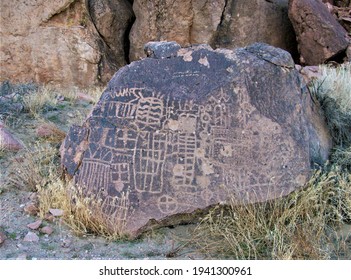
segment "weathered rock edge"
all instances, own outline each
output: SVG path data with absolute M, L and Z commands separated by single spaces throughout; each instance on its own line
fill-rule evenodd
M 331 147 L 331 139 L 318 108 L 313 103 L 289 53 L 265 44 L 254 44 L 247 47 L 230 50 L 221 49 L 213 50 L 208 45 L 201 45 L 190 48 L 181 48 L 175 43 L 152 42 L 146 45 L 145 50 L 152 57 L 132 63 L 118 71 L 111 80 L 91 114 L 82 126 L 72 126 L 61 148 L 62 163 L 68 174 L 73 177 L 77 185 L 83 187 L 87 195 L 98 194 L 104 198 L 104 210 L 124 224 L 126 233 L 134 237 L 151 228 L 188 222 L 203 210 L 219 203 L 224 204 L 234 195 L 239 203 L 263 201 L 286 195 L 305 184 L 309 177 L 312 165 L 326 161 Z M 182 136 L 196 139 L 192 158 L 179 148 Z M 223 120 L 215 123 L 211 108 L 223 107 Z M 203 126 L 207 123 L 210 127 L 210 136 L 205 136 Z M 180 163 L 183 159 L 191 161 L 193 169 Z M 224 119 L 233 124 L 225 127 Z M 157 173 L 159 165 L 164 172 Z M 167 111 L 167 119 L 161 114 Z

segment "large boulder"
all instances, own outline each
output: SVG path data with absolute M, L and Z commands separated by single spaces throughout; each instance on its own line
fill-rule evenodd
M 285 195 L 304 185 L 309 178 L 312 164 L 327 160 L 331 141 L 323 121 L 314 106 L 289 53 L 264 44 L 257 44 L 233 50 L 218 49 L 214 51 L 207 44 L 189 48 L 182 48 L 176 43 L 154 43 L 146 45 L 146 52 L 152 57 L 132 63 L 118 71 L 109 83 L 100 100 L 83 126 L 75 126 L 71 128 L 61 148 L 62 163 L 69 175 L 73 176 L 77 186 L 83 189 L 86 195 L 100 195 L 104 202 L 102 208 L 114 217 L 118 216 L 125 225 L 125 231 L 134 237 L 150 226 L 171 224 L 183 221 L 192 213 L 218 203 L 224 203 L 233 196 L 240 202 L 264 201 Z
M 95 7 L 93 3 L 98 2 L 102 5 L 110 1 L 106 0 L 99 1 L 71 0 L 46 1 L 42 0 L 22 0 L 18 1 L 2 0 L 0 6 L 0 36 L 1 40 L 0 51 L 0 82 L 6 80 L 18 83 L 34 82 L 46 84 L 50 83 L 62 86 L 73 86 L 86 87 L 109 80 L 118 68 L 126 64 L 123 42 L 119 43 L 115 48 L 110 49 L 108 45 L 110 38 L 105 32 L 105 28 L 111 28 L 111 33 L 116 31 L 115 38 L 120 38 L 126 32 L 128 17 L 132 12 L 128 0 L 122 0 L 114 1 L 119 3 L 126 2 L 126 5 L 119 5 L 119 12 L 124 15 L 112 23 L 106 20 L 97 25 L 98 31 L 93 24 L 87 4 Z M 108 14 L 110 7 L 106 4 L 100 9 L 92 9 L 92 18 L 97 18 L 104 12 Z M 115 29 L 115 25 L 120 26 Z
M 295 34 L 288 17 L 288 0 L 263 1 L 259 0 L 222 0 L 214 1 L 192 0 L 161 0 L 136 0 L 132 3 L 136 18 L 130 34 L 130 57 L 132 61 L 145 57 L 142 46 L 149 41 L 175 41 L 184 47 L 193 44 L 210 44 L 213 48 L 223 47 L 227 48 L 242 47 L 257 42 L 264 42 L 287 50 L 294 55 L 297 53 Z
M 289 17 L 294 27 L 297 38 L 301 64 L 302 63 L 308 65 L 316 65 L 321 64 L 331 59 L 337 58 L 337 55 L 346 56 L 345 52 L 349 44 L 349 40 L 347 32 L 339 23 L 333 15 L 329 11 L 326 5 L 325 5 L 319 0 L 290 0 L 289 5 Z

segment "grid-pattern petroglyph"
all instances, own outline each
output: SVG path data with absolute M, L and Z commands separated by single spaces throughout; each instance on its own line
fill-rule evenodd
M 167 134 L 159 134 L 152 132 L 145 132 L 139 134 L 137 143 L 138 149 L 135 150 L 134 161 L 133 160 L 135 170 L 134 175 L 134 183 L 135 189 L 139 192 L 160 193 L 162 192 L 163 180 L 164 164 L 167 145 Z
M 124 189 L 125 186 L 129 184 L 130 180 L 130 172 L 131 174 L 130 168 L 130 164 L 128 163 L 115 163 L 111 165 L 111 180 L 115 189 L 120 192 Z
M 131 88 L 111 93 L 105 101 L 101 103 L 101 117 L 115 118 L 122 121 L 113 126 L 113 120 L 108 121 L 107 125 L 93 131 L 90 136 L 91 145 L 83 160 L 78 182 L 85 185 L 90 189 L 110 188 L 106 193 L 108 199 L 127 190 L 144 199 L 150 196 L 162 214 L 171 214 L 181 207 L 189 207 L 201 199 L 208 203 L 223 196 L 220 191 L 216 191 L 220 185 L 243 192 L 252 188 L 264 188 L 294 180 L 297 174 L 279 173 L 289 164 L 293 164 L 293 159 L 302 156 L 295 154 L 296 144 L 284 134 L 279 124 L 261 115 L 251 103 L 248 93 L 241 89 L 218 89 L 202 101 L 176 99 L 170 93 L 161 94 L 139 88 Z M 306 168 L 302 163 L 300 171 Z M 259 173 L 251 171 L 259 169 Z
M 136 121 L 137 125 L 141 128 L 148 127 L 152 129 L 159 129 L 161 126 L 161 120 L 163 113 L 163 108 L 164 104 L 162 99 L 155 97 L 145 97 L 140 99 L 137 107 L 136 116 Z
M 84 159 L 82 165 L 78 178 L 77 183 L 86 187 L 86 190 L 90 193 L 95 193 L 101 191 L 102 188 L 98 189 L 98 187 L 103 186 L 107 187 L 111 177 L 110 168 L 109 164 L 105 163 L 100 160 L 88 159 Z M 107 195 L 107 190 L 104 189 L 102 194 Z

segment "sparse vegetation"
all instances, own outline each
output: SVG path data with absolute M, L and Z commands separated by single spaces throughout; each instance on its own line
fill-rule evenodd
M 40 215 L 42 218 L 48 213 L 50 208 L 56 208 L 64 210 L 63 220 L 67 226 L 68 226 L 78 235 L 94 234 L 102 236 L 109 240 L 113 240 L 126 237 L 124 231 L 126 210 L 128 206 L 128 194 L 125 196 L 115 201 L 115 206 L 120 210 L 116 216 L 112 215 L 109 215 L 104 206 L 101 197 L 94 195 L 88 196 L 83 194 L 82 190 L 74 186 L 71 182 L 67 182 L 57 178 L 48 185 L 44 187 L 38 185 L 37 190 L 39 198 L 39 205 Z
M 28 112 L 31 116 L 35 118 L 38 117 L 42 110 L 49 106 L 53 107 L 57 104 L 57 100 L 55 91 L 51 87 L 47 86 L 39 89 L 30 94 L 27 94 L 23 96 L 23 100 L 24 110 Z
M 343 239 L 337 239 L 338 230 L 351 218 L 351 175 L 342 174 L 337 170 L 332 170 L 324 174 L 318 171 L 308 184 L 304 188 L 293 193 L 286 197 L 268 202 L 252 204 L 237 204 L 234 197 L 228 207 L 217 207 L 211 210 L 208 215 L 204 218 L 195 230 L 192 240 L 202 252 L 211 257 L 242 259 L 317 259 L 346 258 L 351 256 L 351 247 L 345 240 L 351 238 L 351 234 Z
M 5 190 L 13 189 L 37 192 L 40 203 L 40 216 L 43 218 L 50 208 L 59 208 L 65 211 L 62 220 L 78 234 L 94 233 L 109 238 L 116 238 L 121 235 L 123 224 L 108 220 L 102 210 L 101 200 L 83 197 L 81 192 L 69 187 L 70 183 L 61 179 L 62 172 L 60 168 L 58 149 L 66 134 L 68 128 L 67 123 L 72 124 L 83 120 L 89 110 L 88 105 L 97 101 L 103 89 L 95 88 L 84 92 L 86 100 L 81 104 L 77 105 L 80 100 L 79 89 L 60 90 L 47 86 L 38 88 L 33 86 L 14 86 L 7 83 L 2 86 L 3 94 L 17 94 L 16 100 L 22 104 L 24 112 L 27 117 L 21 124 L 29 128 L 24 132 L 27 138 L 26 143 L 27 148 L 19 152 L 13 157 L 8 159 L 11 163 L 7 169 L 6 175 L 1 172 L 1 176 L 6 177 L 5 186 L 0 187 Z M 120 207 L 125 206 L 127 202 L 127 197 L 119 199 Z M 6 152 L 1 147 L 0 156 L 7 156 Z M 5 115 L 7 124 L 12 115 Z M 43 131 L 39 137 L 38 129 Z M 58 110 L 67 112 L 62 115 Z M 124 220 L 120 216 L 115 219 Z M 72 117 L 67 115 L 72 111 Z M 81 110 L 76 109 L 81 106 Z
M 70 181 L 61 179 L 62 172 L 60 166 L 58 149 L 66 134 L 64 128 L 60 128 L 60 114 L 47 114 L 48 111 L 57 111 L 59 107 L 68 110 L 79 102 L 78 89 L 58 90 L 51 87 L 43 87 L 24 95 L 22 101 L 24 109 L 35 122 L 32 126 L 44 130 L 41 137 L 28 145 L 28 148 L 17 153 L 8 169 L 6 184 L 7 189 L 12 188 L 28 191 L 37 192 L 39 200 L 39 217 L 44 218 L 51 208 L 58 208 L 64 211 L 62 219 L 77 235 L 92 234 L 101 235 L 108 239 L 115 239 L 124 237 L 123 230 L 126 211 L 128 204 L 128 195 L 112 202 L 122 210 L 115 216 L 109 216 L 102 203 L 101 198 L 94 196 L 86 197 L 81 190 L 73 187 Z M 86 99 L 84 104 L 96 103 L 103 89 L 95 88 L 84 93 Z M 66 115 L 66 123 L 81 122 L 86 116 L 87 110 L 82 111 L 74 110 L 70 121 Z M 32 139 L 37 138 L 32 130 Z

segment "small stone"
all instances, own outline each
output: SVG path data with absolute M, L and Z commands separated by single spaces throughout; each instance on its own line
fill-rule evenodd
M 17 151 L 23 149 L 24 146 L 20 142 L 16 137 L 9 132 L 4 126 L 0 127 L 0 148 L 6 150 L 13 151 Z
M 23 251 L 27 251 L 28 249 L 29 248 L 20 243 L 19 242 L 16 246 L 17 248 Z
M 346 54 L 349 62 L 351 62 L 351 44 L 350 44 L 347 49 Z
M 51 138 L 57 136 L 64 136 L 65 134 L 65 132 L 59 129 L 59 128 L 52 124 L 45 123 L 37 126 L 36 131 L 37 136 L 41 138 Z
M 67 113 L 67 116 L 71 118 L 73 118 L 75 116 L 71 113 Z
M 3 244 L 6 239 L 6 235 L 2 232 L 0 232 L 0 246 Z
M 34 222 L 27 225 L 27 227 L 33 230 L 35 230 L 39 228 L 42 223 L 42 220 L 38 220 Z
M 63 215 L 64 211 L 60 209 L 50 209 L 49 211 L 54 217 L 58 217 Z
M 65 97 L 61 95 L 59 95 L 56 97 L 57 101 L 64 101 L 65 99 Z
M 95 103 L 95 102 L 94 98 L 84 93 L 80 92 L 78 93 L 77 94 L 77 98 L 80 100 L 85 101 L 91 103 Z
M 19 256 L 15 259 L 18 260 L 27 260 L 27 254 L 22 254 L 18 255 Z
M 38 235 L 32 232 L 28 232 L 26 236 L 24 237 L 23 241 L 28 242 L 37 242 L 39 241 L 39 237 L 37 236 Z
M 321 69 L 320 70 L 319 66 L 306 66 L 301 68 L 300 72 L 304 79 L 307 85 L 308 84 L 312 82 L 312 81 L 317 79 L 321 77 L 322 76 Z
M 45 226 L 39 230 L 41 231 L 39 232 L 49 235 L 53 233 L 53 231 L 52 227 L 48 226 Z
M 175 42 L 149 42 L 144 45 L 144 51 L 147 56 L 153 58 L 161 58 L 175 57 L 180 49 L 181 48 L 179 44 Z
M 26 204 L 23 209 L 25 213 L 32 215 L 36 215 L 39 211 L 38 207 L 32 202 L 30 202 Z
M 64 239 L 63 241 L 62 239 L 61 247 L 65 248 L 69 248 L 71 244 L 72 241 L 69 239 Z
M 46 221 L 53 222 L 54 218 L 54 216 L 52 214 L 48 213 L 46 214 L 45 214 L 44 218 Z

